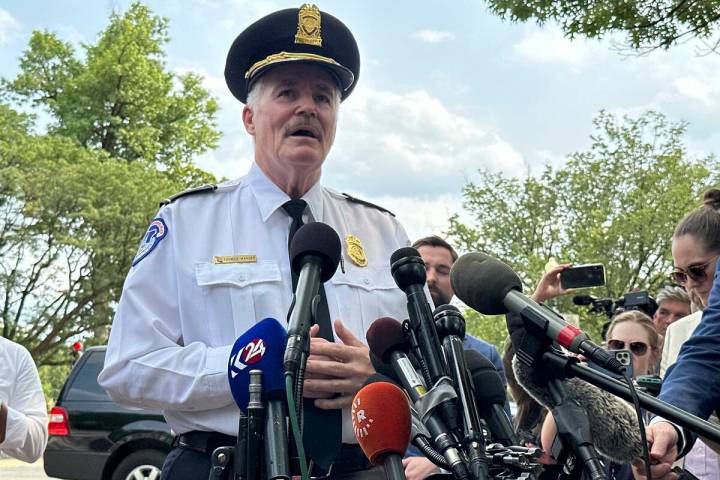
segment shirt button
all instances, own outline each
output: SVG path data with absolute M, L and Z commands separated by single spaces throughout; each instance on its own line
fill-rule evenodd
M 369 285 L 370 285 L 370 280 L 368 278 L 364 278 L 363 281 L 364 284 Z
M 246 275 L 244 274 L 239 274 L 238 279 L 242 282 L 246 280 Z

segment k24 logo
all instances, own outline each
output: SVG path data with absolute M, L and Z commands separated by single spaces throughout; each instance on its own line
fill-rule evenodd
M 233 356 L 230 359 L 230 363 L 233 368 L 230 373 L 233 379 L 239 372 L 243 370 L 249 365 L 253 365 L 262 359 L 266 351 L 266 348 L 263 339 L 259 338 L 255 338 Z

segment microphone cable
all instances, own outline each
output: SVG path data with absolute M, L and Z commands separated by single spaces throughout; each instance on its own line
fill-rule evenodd
M 645 425 L 640 405 L 639 398 L 636 391 L 634 383 L 627 368 L 623 368 L 623 378 L 628 386 L 633 400 L 633 404 L 638 420 L 639 430 L 643 453 L 643 462 L 644 460 L 648 480 L 652 480 L 652 475 L 650 469 L 650 464 L 648 446 L 645 429 Z
M 286 373 L 285 378 L 285 387 L 288 406 L 288 414 L 290 421 L 291 428 L 296 445 L 298 456 L 298 462 L 300 467 L 302 480 L 309 480 L 309 476 L 304 448 L 296 408 L 293 392 L 294 388 L 294 383 L 292 373 Z

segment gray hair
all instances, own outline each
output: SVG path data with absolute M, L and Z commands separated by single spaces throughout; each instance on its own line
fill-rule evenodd
M 252 82 L 251 81 L 250 89 L 247 96 L 246 104 L 251 110 L 255 111 L 259 99 L 265 86 L 265 77 L 261 75 L 261 76 Z M 335 87 L 333 90 L 334 94 L 335 106 L 339 105 L 341 98 L 341 92 L 339 87 L 335 83 Z
M 659 290 L 656 297 L 656 301 L 658 305 L 667 300 L 672 300 L 690 304 L 691 302 L 690 298 L 688 294 L 682 287 L 676 286 L 668 285 Z

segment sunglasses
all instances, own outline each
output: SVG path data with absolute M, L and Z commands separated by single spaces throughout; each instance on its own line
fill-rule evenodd
M 672 281 L 680 285 L 684 285 L 689 277 L 697 282 L 704 282 L 707 278 L 707 267 L 719 257 L 716 257 L 704 263 L 690 266 L 686 269 L 677 268 L 669 274 Z
M 629 342 L 628 349 L 634 354 L 638 356 L 642 356 L 646 353 L 648 349 L 648 345 L 643 342 Z M 608 340 L 607 345 L 609 350 L 622 350 L 626 349 L 626 342 L 619 340 Z

